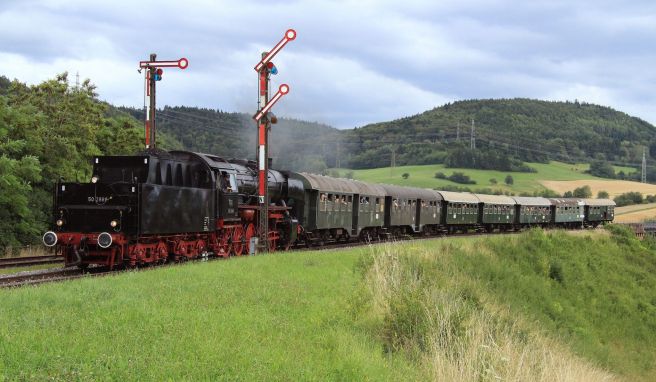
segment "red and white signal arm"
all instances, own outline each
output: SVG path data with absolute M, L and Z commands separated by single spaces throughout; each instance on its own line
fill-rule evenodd
M 270 62 L 277 53 L 290 41 L 294 40 L 297 35 L 296 31 L 293 29 L 288 29 L 283 37 L 254 68 L 258 73 L 262 68 L 263 66 Z
M 183 70 L 187 68 L 189 64 L 188 59 L 183 57 L 176 61 L 140 61 L 139 66 L 141 68 L 158 67 L 176 67 Z
M 254 120 L 259 121 L 273 106 L 277 101 L 289 92 L 290 89 L 288 84 L 281 84 L 278 91 L 260 111 L 253 116 Z

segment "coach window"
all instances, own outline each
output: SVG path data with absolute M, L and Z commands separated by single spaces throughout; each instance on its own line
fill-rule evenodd
M 333 210 L 333 205 L 334 195 L 332 194 L 328 194 L 327 197 L 326 207 L 326 211 L 330 212 L 331 211 Z
M 352 211 L 352 203 L 353 199 L 352 195 L 348 195 L 350 196 L 347 196 L 347 211 Z

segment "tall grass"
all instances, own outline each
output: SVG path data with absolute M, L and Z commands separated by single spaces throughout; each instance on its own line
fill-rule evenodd
M 614 235 L 588 234 L 571 235 L 561 232 L 532 231 L 518 236 L 474 240 L 452 239 L 422 244 L 399 245 L 395 244 L 372 248 L 360 261 L 359 268 L 363 275 L 363 289 L 358 300 L 360 316 L 380 338 L 387 353 L 401 352 L 416 360 L 435 380 L 598 381 L 622 379 L 650 379 L 655 369 L 656 348 L 653 341 L 656 319 L 642 313 L 652 311 L 656 303 L 654 253 L 620 229 L 612 228 Z M 625 309 L 612 310 L 614 296 L 621 296 Z

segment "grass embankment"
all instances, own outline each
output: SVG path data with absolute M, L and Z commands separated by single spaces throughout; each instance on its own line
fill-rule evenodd
M 0 374 L 8 379 L 61 380 L 416 380 L 496 380 L 598 380 L 622 376 L 647 379 L 654 373 L 656 333 L 656 263 L 654 253 L 628 235 L 548 233 L 533 231 L 521 235 L 479 238 L 456 238 L 393 244 L 340 251 L 282 254 L 196 264 L 42 286 L 0 291 Z
M 361 291 L 360 316 L 382 339 L 387 349 L 409 354 L 436 380 L 464 379 L 469 380 L 595 380 L 614 379 L 605 369 L 629 380 L 653 380 L 656 372 L 656 256 L 650 243 L 639 243 L 629 231 L 619 227 L 613 227 L 614 234 L 578 232 L 574 233 L 533 231 L 521 235 L 476 239 L 458 239 L 386 247 L 383 253 L 374 250 L 361 264 L 366 285 Z
M 355 179 L 375 183 L 382 183 L 433 189 L 442 186 L 458 186 L 473 189 L 489 188 L 493 190 L 507 191 L 517 194 L 524 192 L 531 193 L 545 190 L 545 186 L 539 182 L 547 180 L 559 181 L 574 180 L 603 180 L 585 173 L 589 168 L 589 164 L 569 164 L 555 161 L 548 164 L 538 163 L 526 163 L 538 171 L 534 173 L 510 172 L 486 170 L 447 168 L 442 165 L 401 166 L 393 169 L 383 168 L 360 170 L 340 170 L 340 175 L 344 176 L 347 172 L 352 171 Z M 470 177 L 477 184 L 467 185 L 459 184 L 448 180 L 435 178 L 436 172 L 442 172 L 448 176 L 455 172 L 462 172 Z M 616 171 L 622 170 L 626 173 L 634 172 L 635 169 L 624 167 L 615 167 Z M 511 175 L 514 181 L 513 185 L 506 185 L 504 181 L 507 175 Z M 401 178 L 404 173 L 409 173 L 408 179 Z M 496 179 L 497 184 L 492 184 L 489 179 Z M 615 182 L 611 180 L 604 180 L 610 182 Z

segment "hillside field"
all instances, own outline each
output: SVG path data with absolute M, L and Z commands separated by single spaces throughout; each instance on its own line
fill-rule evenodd
M 518 194 L 524 192 L 528 193 L 539 192 L 545 190 L 544 181 L 580 181 L 581 185 L 587 181 L 608 182 L 609 188 L 619 181 L 604 179 L 592 176 L 584 172 L 589 168 L 589 164 L 569 164 L 555 161 L 548 164 L 538 163 L 526 163 L 538 171 L 534 173 L 508 172 L 488 170 L 448 168 L 442 165 L 401 166 L 391 169 L 390 167 L 373 169 L 357 170 L 339 169 L 340 176 L 344 176 L 352 170 L 354 179 L 367 182 L 393 184 L 397 185 L 415 187 L 437 189 L 442 186 L 454 186 L 467 187 L 473 190 L 485 188 Z M 441 172 L 448 176 L 455 172 L 462 172 L 474 180 L 476 184 L 466 185 L 453 182 L 449 180 L 435 178 L 436 172 Z M 636 171 L 635 169 L 615 166 L 616 172 L 621 170 L 627 173 Z M 506 185 L 504 181 L 507 175 L 511 175 L 514 181 L 513 185 Z M 409 173 L 408 179 L 401 178 L 404 173 Z M 492 184 L 489 179 L 496 179 L 497 184 Z M 652 185 L 653 189 L 652 193 L 656 193 L 656 185 Z M 636 182 L 627 182 L 643 186 L 646 185 Z M 566 191 L 574 190 L 577 186 Z M 623 192 L 631 191 L 630 188 Z
M 614 222 L 627 223 L 641 222 L 645 220 L 652 220 L 656 218 L 656 203 L 649 203 L 647 204 L 641 204 L 618 207 L 615 210 L 615 217 Z
M 619 226 L 609 230 L 567 232 L 534 230 L 515 235 L 435 239 L 317 252 L 297 252 L 191 264 L 0 291 L 0 380 L 244 380 L 449 380 L 614 381 L 650 380 L 656 372 L 656 259 L 651 242 L 640 242 Z

